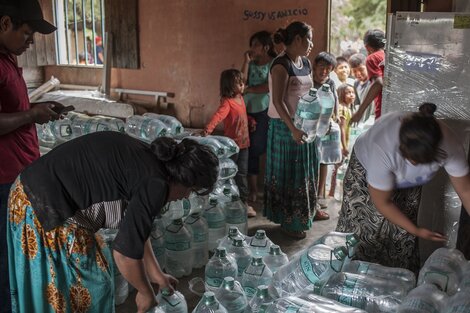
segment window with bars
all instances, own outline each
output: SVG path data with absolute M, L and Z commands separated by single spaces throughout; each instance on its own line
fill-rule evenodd
M 57 27 L 56 38 L 56 52 L 57 64 L 64 65 L 102 66 L 104 58 L 104 44 L 105 25 L 104 0 L 54 0 L 54 9 L 55 23 Z

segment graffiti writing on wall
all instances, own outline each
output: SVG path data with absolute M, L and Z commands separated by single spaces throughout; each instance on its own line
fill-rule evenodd
M 288 9 L 273 11 L 244 10 L 243 15 L 243 21 L 252 20 L 257 20 L 261 21 L 266 20 L 276 20 L 294 16 L 307 16 L 309 11 L 305 8 L 298 8 L 296 9 Z

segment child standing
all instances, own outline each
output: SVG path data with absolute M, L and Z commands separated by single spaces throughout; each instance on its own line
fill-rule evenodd
M 351 72 L 355 79 L 354 83 L 354 87 L 356 94 L 356 98 L 352 112 L 356 111 L 356 107 L 358 107 L 364 99 L 370 85 L 366 64 L 366 56 L 360 53 L 358 53 L 351 56 L 349 60 L 349 64 L 351 68 Z M 371 106 L 368 106 L 361 120 L 363 123 L 367 120 L 372 113 Z
M 224 135 L 234 140 L 240 149 L 239 153 L 231 158 L 237 163 L 238 169 L 235 179 L 240 192 L 240 198 L 243 202 L 247 202 L 248 192 L 247 180 L 248 154 L 248 149 L 250 145 L 248 122 L 245 103 L 243 99 L 244 82 L 242 73 L 236 69 L 231 69 L 222 71 L 220 79 L 220 94 L 221 98 L 219 107 L 205 128 L 201 133 L 202 136 L 206 136 L 212 133 L 214 129 L 222 120 L 224 124 Z M 256 213 L 252 207 L 248 205 L 248 217 L 256 216 Z
M 339 113 L 338 118 L 341 131 L 341 142 L 343 158 L 343 163 L 345 158 L 349 155 L 348 145 L 349 145 L 350 126 L 350 122 L 352 115 L 351 109 L 354 103 L 355 99 L 355 92 L 354 88 L 350 85 L 346 84 L 341 84 L 337 89 L 339 104 Z M 335 168 L 332 174 L 330 187 L 329 194 L 330 198 L 334 196 L 336 185 L 336 179 L 337 169 L 342 165 L 342 161 L 341 163 L 335 164 Z
M 270 33 L 266 31 L 261 31 L 252 35 L 249 42 L 251 48 L 245 54 L 242 69 L 243 76 L 246 80 L 246 85 L 244 97 L 248 116 L 253 118 L 256 123 L 255 129 L 250 132 L 250 141 L 248 165 L 248 171 L 249 201 L 256 202 L 258 191 L 257 185 L 259 170 L 260 156 L 266 152 L 268 127 L 269 123 L 268 109 L 269 105 L 269 91 L 268 80 L 269 72 L 272 62 L 276 55 Z

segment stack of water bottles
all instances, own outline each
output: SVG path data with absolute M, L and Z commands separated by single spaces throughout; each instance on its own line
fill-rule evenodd
M 403 299 L 415 285 L 415 277 L 413 273 L 405 269 L 385 267 L 374 263 L 352 260 L 356 247 L 359 242 L 356 236 L 350 233 L 329 232 L 316 241 L 308 248 L 295 254 L 289 263 L 279 268 L 273 277 L 270 287 L 271 295 L 278 299 L 272 305 L 265 308 L 263 312 L 284 312 L 290 307 L 298 312 L 365 312 L 395 312 Z
M 148 143 L 150 143 L 158 137 L 174 137 L 184 132 L 184 129 L 181 123 L 175 117 L 153 113 L 146 113 L 143 115 L 136 115 L 129 117 L 126 121 L 125 132 L 131 136 L 139 139 Z
M 398 308 L 396 312 L 405 313 L 442 312 L 448 313 L 470 312 L 470 264 L 459 250 L 445 248 L 441 248 L 434 251 L 426 261 L 419 273 L 417 287 L 409 292 L 409 293 Z
M 274 300 L 268 290 L 268 286 L 271 282 L 273 275 L 279 267 L 288 263 L 288 257 L 280 250 L 279 246 L 273 244 L 266 234 L 264 230 L 257 230 L 254 237 L 245 236 L 236 226 L 230 226 L 226 236 L 220 240 L 214 254 L 205 267 L 205 286 L 206 292 L 194 312 L 212 312 L 206 309 L 210 302 L 217 306 L 221 312 L 258 312 L 263 304 L 271 304 Z
M 88 116 L 88 115 L 75 112 L 70 112 L 63 118 L 40 125 L 36 123 L 36 127 L 38 134 L 38 138 L 41 146 L 49 147 L 53 147 L 74 138 L 87 134 L 100 131 L 113 131 L 124 132 L 125 124 L 121 119 L 104 116 Z

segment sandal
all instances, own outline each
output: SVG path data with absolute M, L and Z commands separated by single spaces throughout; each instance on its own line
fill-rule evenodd
M 304 231 L 293 231 L 287 230 L 281 227 L 281 231 L 286 235 L 292 238 L 297 239 L 302 239 L 306 238 L 306 232 Z
M 248 206 L 247 209 L 247 217 L 249 218 L 256 217 L 257 215 L 257 213 L 252 206 Z
M 330 218 L 329 214 L 322 210 L 317 210 L 314 218 L 314 221 L 318 221 L 327 220 Z

